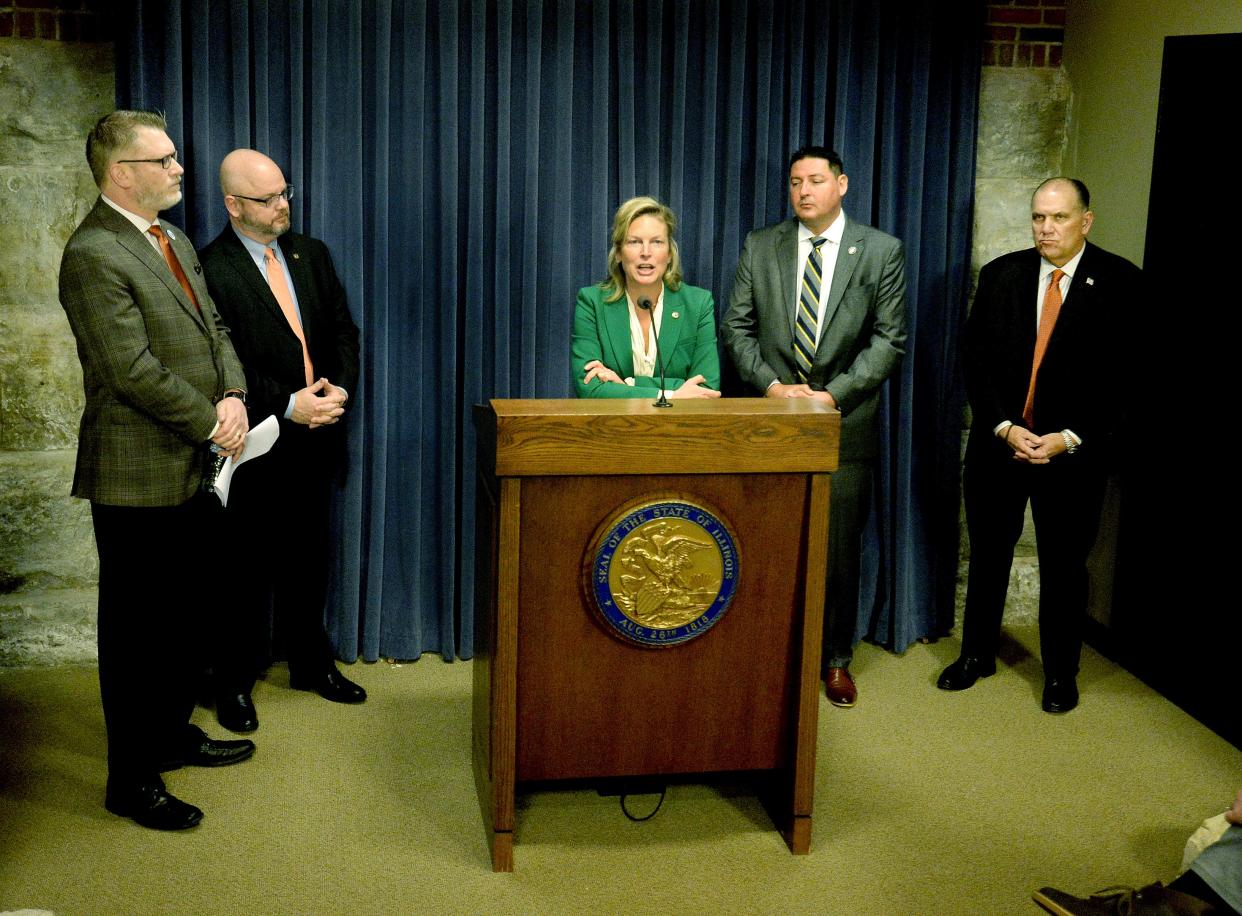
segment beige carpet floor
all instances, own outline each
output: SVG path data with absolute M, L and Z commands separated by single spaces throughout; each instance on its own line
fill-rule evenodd
M 372 694 L 363 707 L 341 707 L 290 689 L 279 667 L 255 691 L 261 719 L 256 757 L 236 767 L 168 773 L 169 789 L 207 812 L 201 827 L 183 834 L 157 834 L 105 813 L 102 804 L 105 747 L 93 668 L 0 670 L 0 911 L 39 907 L 60 914 L 596 913 L 1039 914 L 1030 892 L 1045 883 L 1084 893 L 1109 884 L 1172 879 L 1186 838 L 1203 818 L 1225 809 L 1242 782 L 1242 754 L 1090 649 L 1085 652 L 1080 709 L 1058 718 L 1040 712 L 1035 633 L 1015 632 L 997 676 L 960 695 L 934 689 L 935 674 L 958 653 L 956 639 L 915 647 L 901 657 L 864 644 L 854 664 L 862 697 L 854 710 L 839 710 L 822 701 L 813 849 L 808 857 L 791 856 L 747 786 L 673 785 L 661 811 L 649 823 L 629 823 L 614 799 L 583 789 L 532 793 L 519 798 L 515 874 L 491 873 L 469 764 L 470 663 L 445 664 L 434 656 L 404 666 L 356 664 L 347 671 Z M 223 737 L 210 712 L 198 710 L 196 721 Z M 641 811 L 652 799 L 630 799 Z

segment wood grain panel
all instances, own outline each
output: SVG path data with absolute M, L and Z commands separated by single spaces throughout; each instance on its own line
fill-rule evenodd
M 494 400 L 496 451 L 488 456 L 499 476 L 598 475 L 636 475 L 681 468 L 699 473 L 828 472 L 836 469 L 840 414 L 820 402 L 804 399 L 751 399 L 679 400 L 672 409 L 656 409 L 646 399 L 606 400 Z
M 805 474 L 748 476 L 630 476 L 527 479 L 523 483 L 521 550 L 525 574 L 519 590 L 522 619 L 518 655 L 517 779 L 535 780 L 784 768 L 791 766 L 792 724 L 801 660 L 795 657 L 800 641 L 803 594 L 799 555 L 810 499 Z M 735 536 L 740 551 L 738 589 L 729 610 L 705 635 L 678 646 L 651 649 L 615 637 L 588 604 L 581 588 L 581 560 L 597 526 L 627 501 L 677 491 L 717 508 Z

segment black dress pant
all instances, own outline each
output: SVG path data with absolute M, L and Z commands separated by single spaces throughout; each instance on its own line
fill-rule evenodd
M 826 586 L 823 667 L 848 667 L 851 660 L 858 615 L 859 590 L 861 570 L 861 535 L 866 522 L 870 504 L 873 470 L 871 462 L 845 462 L 831 476 L 831 486 L 828 552 L 829 556 Z
M 92 517 L 100 564 L 98 596 L 98 651 L 100 688 L 107 734 L 109 779 L 124 782 L 145 781 L 158 775 L 158 761 L 175 752 L 183 740 L 192 708 L 208 609 L 223 604 L 234 585 L 221 554 L 218 534 L 219 504 L 215 497 L 199 493 L 181 505 L 170 507 L 124 507 L 92 503 Z
M 329 514 L 336 456 L 333 431 L 282 427 L 281 436 L 271 452 L 240 467 L 232 481 L 225 521 L 231 539 L 240 546 L 236 558 L 245 592 L 215 628 L 214 682 L 219 693 L 250 692 L 255 678 L 283 648 L 292 675 L 317 679 L 334 662 L 334 653 L 326 636 L 324 617 L 330 551 Z
M 971 550 L 963 634 L 963 655 L 988 659 L 995 658 L 1015 545 L 1022 532 L 1026 504 L 1029 500 L 1037 539 L 1040 579 L 1039 622 L 1042 658 L 1045 677 L 1073 677 L 1078 671 L 1082 639 L 1082 625 L 1088 599 L 1087 559 L 1097 534 L 1106 483 L 1105 467 L 1090 453 L 1061 454 L 1045 465 L 1032 465 L 1012 459 L 1012 450 L 988 430 L 970 434 L 964 471 L 964 496 Z

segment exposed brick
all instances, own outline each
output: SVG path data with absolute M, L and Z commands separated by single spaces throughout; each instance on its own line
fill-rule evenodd
M 1058 7 L 1063 9 L 1067 6 L 1066 0 L 1042 0 L 1042 5 L 1045 7 Z
M 1013 66 L 1013 57 L 1014 47 L 1011 45 L 995 45 L 996 55 L 996 66 Z
M 1043 21 L 1046 25 L 1060 26 L 1064 27 L 1066 12 L 1063 8 L 1061 9 L 1046 9 L 1042 11 Z
M 0 12 L 0 38 L 14 37 L 14 15 L 11 11 Z
M 34 38 L 36 23 L 34 14 L 29 12 L 19 12 L 15 14 L 15 21 L 14 36 L 20 38 Z
M 1026 42 L 1064 43 L 1064 30 L 1057 28 L 1021 27 L 1019 31 L 1019 40 Z
M 1062 46 L 1058 45 L 1053 45 L 1048 48 L 1048 55 L 1047 66 L 1052 67 L 1058 67 L 1061 65 L 1062 51 Z
M 993 41 L 1014 41 L 1017 37 L 1017 28 L 1013 26 L 994 26 L 987 29 L 987 37 Z
M 1031 25 L 1038 25 L 1042 20 L 1042 14 L 1040 10 L 1031 8 L 1011 8 L 1007 9 L 992 9 L 989 18 L 989 24 L 1000 24 L 1007 23 Z
M 1032 57 L 1031 50 L 1031 45 L 1024 43 L 1017 45 L 1014 57 L 1014 66 L 1019 67 L 1027 67 L 1031 66 Z
M 994 66 L 996 59 L 996 46 L 990 42 L 984 42 L 983 44 L 981 64 L 984 66 Z
M 1047 45 L 1037 44 L 1031 46 L 1031 66 L 1041 68 L 1045 66 Z

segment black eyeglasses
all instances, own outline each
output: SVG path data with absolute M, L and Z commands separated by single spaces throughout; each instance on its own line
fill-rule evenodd
M 278 200 L 283 198 L 287 202 L 294 198 L 295 188 L 291 185 L 287 185 L 285 189 L 270 196 L 265 198 L 257 198 L 234 194 L 228 195 L 235 198 L 249 201 L 257 203 L 265 207 L 271 207 L 275 205 Z
M 162 169 L 167 170 L 170 168 L 171 164 L 178 161 L 178 156 L 176 152 L 174 152 L 159 158 L 118 160 L 119 163 L 152 163 L 159 164 Z

